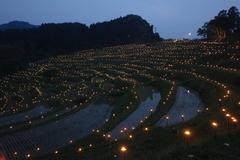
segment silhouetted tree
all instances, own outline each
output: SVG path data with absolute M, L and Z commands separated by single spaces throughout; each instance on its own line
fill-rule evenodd
M 230 20 L 230 28 L 232 32 L 238 29 L 239 27 L 240 20 L 239 17 L 239 13 L 238 9 L 234 6 L 232 6 L 228 11 L 227 15 Z
M 208 22 L 204 23 L 204 24 L 201 29 L 200 27 L 197 32 L 199 36 L 201 36 L 208 39 L 215 40 L 219 41 L 225 38 L 236 30 L 239 23 L 239 13 L 237 8 L 233 6 L 228 11 L 224 10 L 220 11 L 218 15 L 213 18 L 215 19 L 213 19 Z

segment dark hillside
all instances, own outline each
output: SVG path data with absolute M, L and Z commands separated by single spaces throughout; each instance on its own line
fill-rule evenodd
M 88 45 L 87 43 L 88 33 L 88 28 L 86 25 L 78 23 L 69 23 L 57 24 L 51 23 L 53 24 L 42 24 L 37 31 L 36 34 L 38 37 L 35 42 L 37 46 L 38 50 L 40 50 L 53 53 L 54 51 L 56 54 L 63 53 L 72 52 L 83 49 L 86 49 Z
M 116 19 L 108 22 L 93 24 L 90 27 L 90 36 L 91 44 L 94 46 L 98 45 L 105 46 L 117 45 L 121 44 L 125 44 L 138 43 L 155 41 L 159 40 L 159 35 L 153 33 L 153 26 L 151 26 L 144 20 L 139 16 L 133 15 L 128 15 L 128 16 L 121 18 Z
M 36 28 L 40 26 L 36 25 L 32 25 L 27 22 L 19 21 L 13 21 L 9 22 L 10 23 L 0 25 L 0 30 L 13 29 L 17 29 L 15 28 L 21 29 Z
M 0 73 L 0 77 L 24 68 L 25 65 L 31 62 L 46 58 L 63 54 L 68 54 L 77 51 L 85 49 L 106 47 L 107 46 L 126 44 L 137 43 L 146 43 L 160 40 L 158 33 L 153 33 L 153 26 L 151 26 L 144 20 L 140 16 L 134 15 L 127 15 L 129 16 L 119 18 L 108 22 L 93 24 L 89 27 L 84 24 L 79 23 L 43 24 L 38 28 L 33 28 L 29 29 L 26 27 L 23 29 L 12 29 L 0 30 L 0 66 L 4 66 L 7 61 L 10 64 L 16 64 L 13 66 L 8 66 L 6 71 L 5 69 Z M 15 66 L 23 66 L 16 68 Z
M 235 42 L 240 41 L 240 30 L 237 31 L 232 34 L 228 36 L 224 39 L 221 41 L 226 42 Z

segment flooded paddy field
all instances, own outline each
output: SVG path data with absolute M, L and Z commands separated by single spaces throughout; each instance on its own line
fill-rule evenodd
M 103 125 L 106 121 L 106 120 L 110 118 L 111 112 L 116 102 L 115 97 L 105 97 L 97 100 L 96 102 L 77 112 L 61 119 L 44 125 L 23 131 L 12 134 L 8 136 L 4 136 L 0 138 L 1 147 L 6 155 L 9 159 L 14 159 L 14 157 L 22 158 L 26 156 L 24 155 L 30 154 L 34 156 L 39 155 L 53 151 L 57 150 L 57 149 L 67 145 L 84 137 L 91 133 L 93 129 L 96 129 Z M 39 151 L 35 150 L 38 148 L 42 149 Z M 16 151 L 20 154 L 14 155 Z
M 143 87 L 139 88 L 138 93 L 140 97 L 141 101 L 139 106 L 138 107 L 130 116 L 125 119 L 119 124 L 111 131 L 106 135 L 110 135 L 113 140 L 116 139 L 123 138 L 127 136 L 136 128 L 147 118 L 155 111 L 161 98 L 161 94 L 155 88 L 145 86 L 147 87 Z
M 81 157 L 89 158 L 90 141 L 95 143 L 96 147 L 103 149 L 97 155 L 93 155 L 94 159 L 110 159 L 107 135 L 110 135 L 114 147 L 111 152 L 119 154 L 117 149 L 127 140 L 129 134 L 138 135 L 145 133 L 141 128 L 141 124 L 149 128 L 149 137 L 145 136 L 144 142 L 162 136 L 161 132 L 154 137 L 155 132 L 151 133 L 151 129 L 161 128 L 164 134 L 171 127 L 175 127 L 183 133 L 185 128 L 189 128 L 202 135 L 198 140 L 202 143 L 207 139 L 211 139 L 211 129 L 205 130 L 213 120 L 219 123 L 220 132 L 224 137 L 226 128 L 224 113 L 231 114 L 234 118 L 239 119 L 239 90 L 238 92 L 240 73 L 239 68 L 229 65 L 229 61 L 235 66 L 239 64 L 238 44 L 224 44 L 192 42 L 165 42 L 149 44 L 135 44 L 80 51 L 70 55 L 63 55 L 31 63 L 27 69 L 5 77 L 0 80 L 0 153 L 8 159 L 18 159 L 32 157 L 38 159 L 39 155 L 47 159 L 55 159 L 54 151 L 59 151 L 58 158 L 62 159 L 68 155 L 77 155 L 79 147 L 85 147 Z M 146 150 L 155 156 L 149 148 L 158 148 L 160 143 L 151 142 Z M 183 149 L 183 145 L 170 142 L 165 142 L 174 149 Z M 126 143 L 130 148 L 140 147 L 140 142 L 136 140 L 132 144 Z M 97 134 L 98 139 L 88 139 L 91 134 Z M 190 124 L 201 119 L 201 124 L 193 126 Z M 181 141 L 185 135 L 181 134 L 176 139 Z M 155 153 L 163 155 L 162 149 Z M 132 149 L 131 154 L 138 153 L 136 150 Z M 174 139 L 171 134 L 166 134 Z M 175 92 L 172 88 L 178 88 Z M 170 149 L 165 152 L 170 153 Z M 152 120 L 153 124 L 148 122 Z

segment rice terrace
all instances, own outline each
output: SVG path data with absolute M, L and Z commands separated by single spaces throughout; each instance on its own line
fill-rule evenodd
M 1 106 L 0 119 L 0 144 L 1 156 L 7 159 L 42 159 L 46 160 L 63 159 L 92 159 L 96 160 L 125 159 L 153 160 L 162 159 L 238 159 L 240 155 L 239 151 L 240 137 L 239 123 L 240 107 L 240 63 L 239 42 L 232 43 L 222 42 L 201 42 L 178 40 L 180 41 L 166 41 L 144 44 L 133 44 L 83 50 L 70 55 L 60 55 L 30 63 L 27 69 L 5 77 L 0 80 L 0 102 Z

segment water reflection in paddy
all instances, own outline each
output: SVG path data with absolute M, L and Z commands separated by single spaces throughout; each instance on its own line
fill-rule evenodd
M 95 102 L 83 109 L 75 113 L 56 121 L 37 127 L 12 134 L 6 136 L 0 137 L 0 146 L 2 150 L 6 155 L 8 159 L 14 159 L 13 153 L 17 151 L 19 153 L 17 157 L 21 158 L 25 157 L 27 154 L 31 154 L 33 156 L 39 155 L 54 151 L 58 148 L 68 145 L 70 141 L 75 141 L 80 139 L 90 134 L 92 130 L 100 127 L 106 123 L 106 119 L 109 119 L 115 102 L 116 102 L 116 97 L 102 97 Z M 36 150 L 36 148 L 42 148 L 38 153 Z
M 146 117 L 150 116 L 151 112 L 150 110 L 153 109 L 151 110 L 155 111 L 157 107 L 160 100 L 161 100 L 161 96 L 160 94 L 155 88 L 151 87 L 141 87 L 138 92 L 139 95 L 141 99 L 141 102 L 138 108 L 128 117 L 119 124 L 111 131 L 107 134 L 111 135 L 111 139 L 115 139 L 122 138 L 131 133 L 133 129 L 133 127 L 136 128 L 139 124 L 140 126 L 141 121 L 144 121 Z M 123 132 L 120 131 L 122 130 Z

